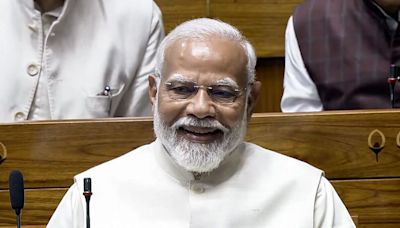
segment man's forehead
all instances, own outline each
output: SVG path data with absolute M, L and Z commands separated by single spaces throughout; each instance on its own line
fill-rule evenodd
M 239 41 L 232 40 L 228 38 L 221 37 L 214 35 L 209 36 L 201 37 L 193 37 L 179 38 L 171 42 L 166 49 L 166 54 L 180 50 L 190 50 L 195 56 L 200 55 L 206 54 L 209 52 L 217 52 L 222 51 L 225 46 L 229 47 L 228 51 L 239 51 L 244 53 L 244 50 L 241 45 Z M 232 47 L 237 47 L 233 49 Z
M 197 74 L 210 73 L 210 75 L 216 73 L 212 76 L 217 76 L 214 80 L 219 80 L 223 78 L 230 78 L 242 85 L 242 81 L 247 79 L 247 56 L 244 49 L 239 42 L 233 41 L 225 38 L 213 37 L 202 39 L 197 38 L 189 39 L 183 39 L 177 40 L 166 49 L 162 75 L 169 77 L 173 73 L 178 73 L 185 76 L 193 76 Z M 203 76 L 201 80 L 204 80 Z

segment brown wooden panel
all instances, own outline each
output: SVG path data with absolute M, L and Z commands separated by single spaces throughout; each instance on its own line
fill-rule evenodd
M 380 223 L 378 224 L 362 224 L 355 226 L 358 228 L 399 228 L 399 224 L 397 223 L 390 224 L 388 223 Z
M 25 225 L 23 223 L 21 227 L 24 228 L 44 228 L 47 226 L 45 225 Z M 0 225 L 0 228 L 14 228 L 17 226 L 13 225 Z
M 358 220 L 358 216 L 356 215 L 351 215 L 351 217 L 353 221 L 356 226 L 356 228 L 359 224 Z
M 257 78 L 262 84 L 261 92 L 257 103 L 255 108 L 255 112 L 261 113 L 270 112 L 280 112 L 280 102 L 283 92 L 283 86 L 284 64 L 284 58 L 258 58 L 257 63 L 256 70 Z
M 272 1 L 264 0 L 210 0 L 210 17 L 214 18 L 218 18 L 231 24 L 239 28 L 252 43 L 256 47 L 257 56 L 262 57 L 279 57 L 284 56 L 284 34 L 287 22 L 294 9 L 303 0 L 276 0 Z
M 400 150 L 396 143 L 396 138 L 400 131 L 400 112 L 395 110 L 379 111 L 353 111 L 347 112 L 343 111 L 314 113 L 295 113 L 289 114 L 275 113 L 267 114 L 254 114 L 258 117 L 253 119 L 249 125 L 249 129 L 247 135 L 248 140 L 264 147 L 272 149 L 307 162 L 326 171 L 327 176 L 332 179 L 364 178 L 383 177 L 400 177 Z M 368 148 L 368 138 L 370 133 L 376 129 L 380 130 L 386 138 L 386 143 L 384 148 L 380 153 L 378 163 L 375 158 L 375 154 Z M 378 142 L 380 138 L 376 134 L 371 138 L 373 143 Z
M 364 227 L 385 223 L 390 224 L 396 224 L 400 228 L 400 181 L 399 177 L 394 179 L 359 180 L 337 181 L 332 181 L 335 188 L 351 214 L 358 217 L 358 224 L 367 226 Z
M 36 225 L 47 224 L 50 218 L 58 204 L 61 200 L 67 189 L 26 189 L 25 192 L 25 203 L 21 218 L 23 227 L 26 225 Z M 15 224 L 15 214 L 11 207 L 9 203 L 9 192 L 4 190 L 0 190 L 0 227 L 2 226 Z
M 196 0 L 188 2 L 184 0 L 156 0 L 163 14 L 164 26 L 167 33 L 177 25 L 187 20 L 200 17 L 206 17 L 217 18 L 227 22 L 239 28 L 249 39 L 256 48 L 257 56 L 262 57 L 280 57 L 284 56 L 284 33 L 289 16 L 292 14 L 293 10 L 302 0 L 277 0 L 273 1 L 261 0 Z
M 185 21 L 195 18 L 203 17 L 207 17 L 208 13 L 207 12 L 207 0 L 192 0 L 189 2 L 185 0 L 154 0 L 160 8 L 162 12 L 163 16 L 164 27 L 166 32 L 167 33 L 179 24 Z
M 397 223 L 395 224 L 362 224 L 356 227 L 359 228 L 399 228 L 399 224 Z
M 94 121 L 86 120 L 85 121 L 37 122 L 3 125 L 0 124 L 0 142 L 4 144 L 7 149 L 8 157 L 0 166 L 0 189 L 6 189 L 8 185 L 8 178 L 9 172 L 13 169 L 18 169 L 22 171 L 24 175 L 25 185 L 28 188 L 47 187 L 68 187 L 72 182 L 72 177 L 78 173 L 98 164 L 116 157 L 153 140 L 152 121 L 148 118 L 142 118 L 141 120 L 123 119 L 111 119 L 103 121 L 98 120 Z
M 333 185 L 353 216 L 357 217 L 358 221 L 359 227 L 376 227 L 377 224 L 387 224 L 382 227 L 393 227 L 400 225 L 400 179 L 391 179 L 381 180 L 361 180 L 333 181 Z M 26 190 L 26 203 L 23 212 L 23 224 L 29 225 L 46 224 L 62 197 L 65 193 L 67 189 L 36 189 L 36 190 Z M 15 220 L 14 212 L 10 208 L 9 203 L 2 203 L 0 206 L 0 226 L 9 225 L 14 224 Z M 9 202 L 8 191 L 1 190 L 0 193 L 0 202 Z
M 396 137 L 400 131 L 400 111 L 380 111 L 303 113 L 285 114 L 280 113 L 256 114 L 249 125 L 247 140 L 257 144 L 305 161 L 326 171 L 327 177 L 335 179 L 389 177 L 400 177 L 400 150 L 396 145 Z M 6 147 L 8 151 L 8 157 L 0 166 L 0 189 L 6 189 L 9 172 L 13 169 L 20 169 L 25 175 L 26 187 L 30 188 L 43 187 L 68 187 L 72 181 L 72 176 L 88 168 L 118 156 L 153 140 L 152 121 L 148 119 L 121 118 L 102 121 L 56 121 L 44 123 L 34 123 L 6 124 L 0 125 L 0 140 Z M 386 139 L 386 144 L 379 156 L 379 163 L 375 159 L 375 155 L 368 147 L 368 136 L 375 129 L 379 129 L 384 135 Z M 380 140 L 374 136 L 373 140 Z

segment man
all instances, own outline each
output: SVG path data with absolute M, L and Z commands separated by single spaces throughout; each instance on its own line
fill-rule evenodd
M 260 89 L 260 82 L 255 81 L 255 68 L 256 58 L 253 48 L 237 29 L 220 21 L 209 19 L 195 19 L 179 26 L 164 39 L 157 54 L 156 77 L 149 77 L 150 95 L 154 110 L 154 128 L 157 140 L 151 144 L 143 146 L 129 153 L 76 176 L 75 182 L 66 194 L 48 224 L 48 228 L 84 227 L 85 201 L 82 197 L 84 177 L 92 178 L 94 196 L 91 200 L 90 214 L 92 226 L 97 228 L 104 227 L 219 227 L 241 227 L 245 228 L 270 227 L 354 227 L 352 220 L 330 183 L 324 178 L 321 171 L 299 161 L 262 148 L 253 144 L 243 142 L 247 121 L 250 117 Z
M 24 120 L 95 118 L 119 116 L 138 116 L 151 115 L 151 104 L 148 98 L 147 76 L 154 71 L 156 50 L 164 35 L 160 10 L 152 0 L 129 0 L 123 1 L 81 0 L 0 0 L 0 18 L 0 62 L 2 70 L 0 77 L 2 88 L 0 92 L 0 122 L 8 122 Z
M 324 0 L 307 0 L 295 10 L 293 15 L 289 20 L 286 32 L 286 56 L 284 86 L 284 92 L 281 103 L 281 108 L 283 112 L 315 111 L 345 109 L 392 108 L 391 94 L 388 82 L 389 70 L 392 64 L 400 66 L 400 37 L 399 18 L 400 0 L 340 0 L 336 1 Z M 398 84 L 395 88 L 393 102 L 395 107 L 400 107 L 400 88 Z

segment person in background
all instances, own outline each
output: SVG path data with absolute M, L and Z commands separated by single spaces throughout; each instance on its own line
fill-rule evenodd
M 248 121 L 251 115 L 260 90 L 261 83 L 255 79 L 256 56 L 252 44 L 234 27 L 218 20 L 200 18 L 183 23 L 173 30 L 163 41 L 157 54 L 156 75 L 149 78 L 149 92 L 154 111 L 154 129 L 157 139 L 124 155 L 75 176 L 75 181 L 64 197 L 47 225 L 48 228 L 68 228 L 85 227 L 85 199 L 82 194 L 84 178 L 91 177 L 94 194 L 90 200 L 91 226 L 98 228 L 121 227 L 215 227 L 222 228 L 293 227 L 346 228 L 355 227 L 345 207 L 332 186 L 320 170 L 305 163 L 244 141 Z
M 338 110 L 388 108 L 392 107 L 391 94 L 388 82 L 389 72 L 391 64 L 400 66 L 400 29 L 399 25 L 400 11 L 400 0 L 394 0 L 307 0 L 297 8 L 289 20 L 286 31 L 286 39 L 284 91 L 281 103 L 282 112 L 306 112 L 328 110 Z M 400 107 L 400 86 L 395 86 L 393 103 L 395 107 Z
M 130 0 L 120 1 L 86 0 L 0 0 L 0 18 L 0 62 L 2 70 L 0 77 L 2 88 L 0 92 L 0 122 L 7 122 L 27 120 L 94 118 L 121 116 L 140 116 L 151 115 L 151 106 L 147 93 L 147 76 L 154 72 L 155 53 L 164 35 L 161 12 L 152 0 Z

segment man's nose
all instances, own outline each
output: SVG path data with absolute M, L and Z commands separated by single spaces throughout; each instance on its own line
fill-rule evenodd
M 187 107 L 187 114 L 190 115 L 196 116 L 197 118 L 201 119 L 209 117 L 215 117 L 216 112 L 215 105 L 211 98 L 208 94 L 206 89 L 199 89 L 197 93 L 191 98 L 190 102 Z

